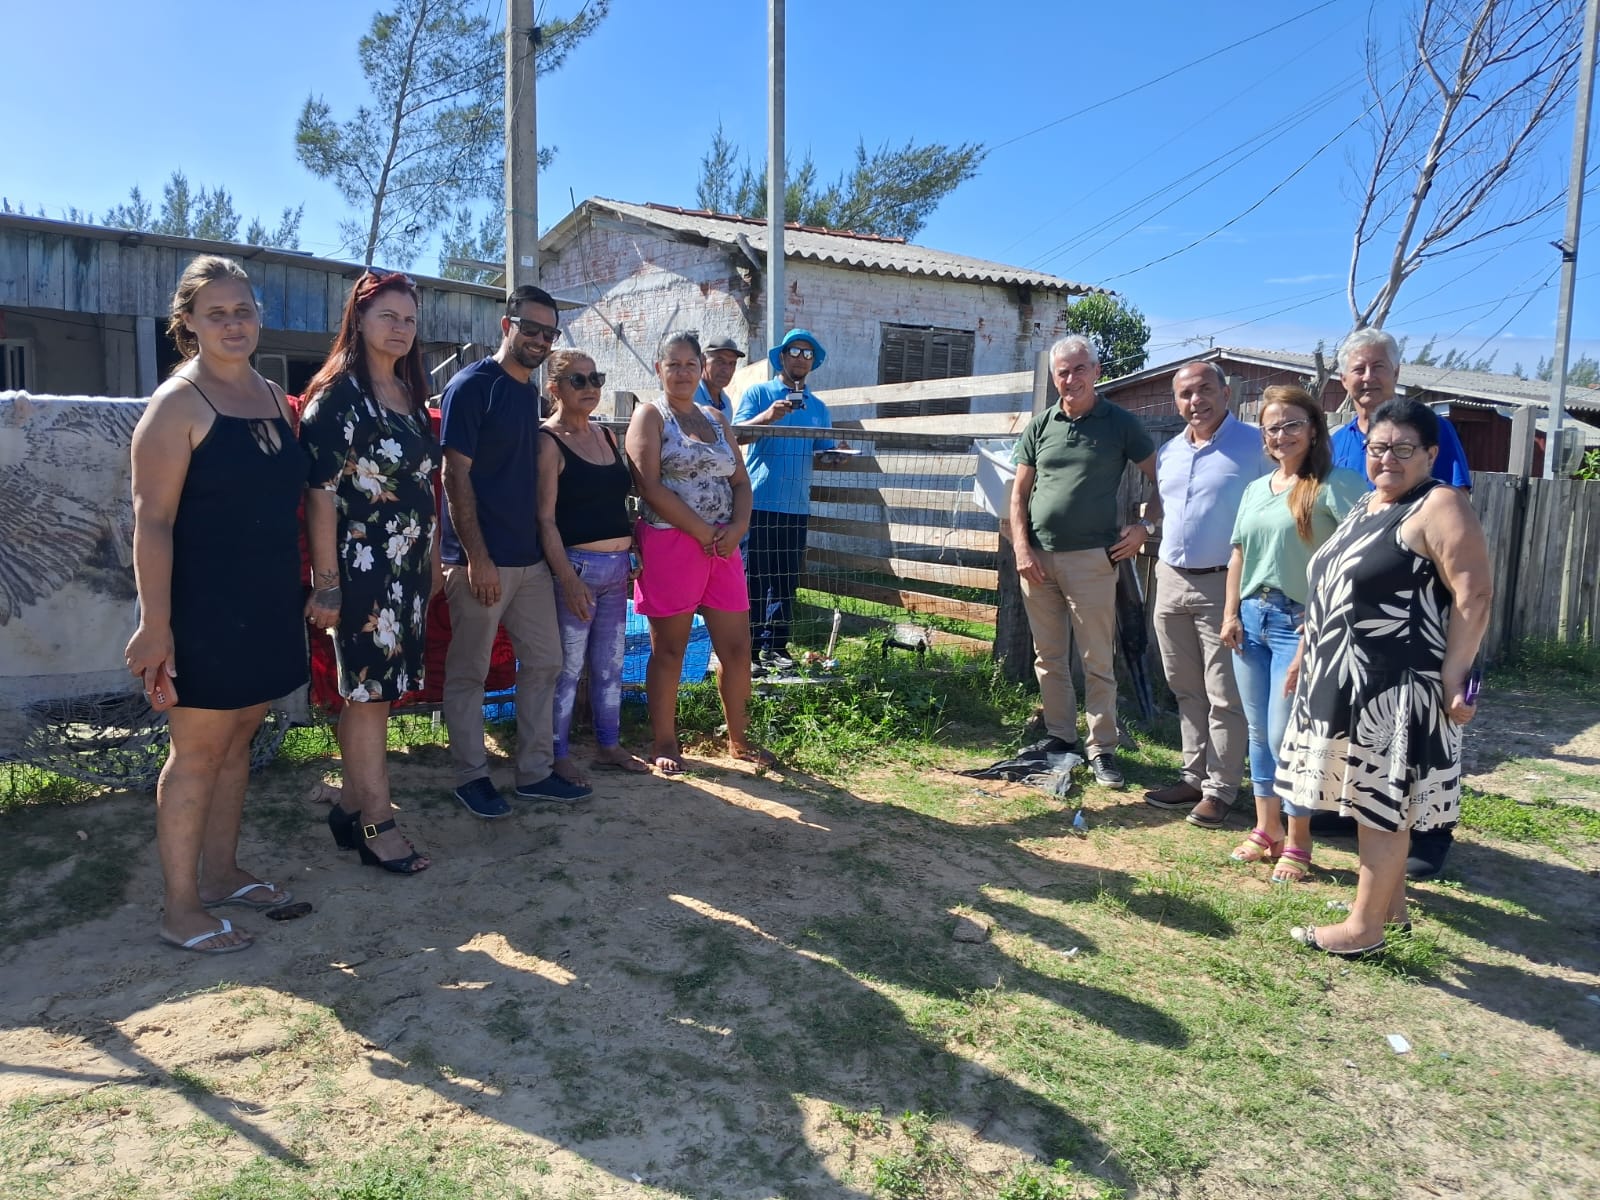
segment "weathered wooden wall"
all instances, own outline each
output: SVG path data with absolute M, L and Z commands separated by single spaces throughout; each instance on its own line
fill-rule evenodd
M 143 235 L 10 217 L 0 220 L 0 305 L 81 314 L 150 317 L 164 323 L 177 282 L 187 263 L 199 253 L 220 253 L 239 261 L 250 276 L 261 304 L 264 329 L 322 334 L 334 334 L 350 287 L 364 269 L 360 266 L 252 247 Z M 503 298 L 489 289 L 419 279 L 419 337 L 426 343 L 498 343 Z

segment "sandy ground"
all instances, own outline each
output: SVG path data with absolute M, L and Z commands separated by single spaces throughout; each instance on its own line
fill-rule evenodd
M 871 872 L 884 847 L 873 812 L 822 781 L 701 758 L 696 772 L 674 780 L 595 771 L 596 796 L 577 808 L 524 804 L 504 823 L 475 822 L 448 799 L 449 773 L 440 749 L 417 748 L 395 770 L 404 825 L 436 863 L 419 879 L 391 878 L 335 851 L 325 832 L 321 767 L 279 767 L 253 784 L 271 819 L 248 819 L 241 861 L 316 905 L 311 917 L 279 924 L 238 908 L 226 912 L 259 939 L 248 953 L 202 958 L 156 944 L 159 877 L 153 845 L 144 847 L 121 909 L 0 954 L 0 1106 L 33 1093 L 134 1088 L 139 1110 L 89 1123 L 75 1171 L 125 1170 L 146 1179 L 179 1179 L 194 1155 L 212 1181 L 255 1156 L 370 1152 L 398 1122 L 500 1147 L 544 1154 L 534 1186 L 558 1195 L 639 1195 L 639 1183 L 665 1178 L 694 1195 L 769 1195 L 770 1186 L 731 1191 L 699 1173 L 712 1144 L 747 1163 L 744 1179 L 783 1180 L 787 1195 L 864 1195 L 871 1191 L 852 1139 L 829 1115 L 830 1105 L 917 1107 L 917 1096 L 884 1094 L 866 1066 L 859 1081 L 819 1080 L 815 1090 L 749 1089 L 748 1057 L 786 1062 L 780 1024 L 770 1046 L 737 1042 L 724 1014 L 759 1012 L 811 991 L 859 1018 L 899 1020 L 884 997 L 805 946 L 811 923 L 853 911 L 838 885 L 840 870 Z M 1517 795 L 1545 785 L 1517 777 L 1542 774 L 1600 807 L 1600 713 L 1593 705 L 1555 713 L 1509 693 L 1487 705 L 1467 744 L 1473 784 Z M 1008 1081 L 944 1047 L 911 1043 L 944 1088 L 945 1110 L 969 1139 L 963 1153 L 997 1177 L 1041 1150 Z M 899 847 L 896 866 L 919 899 L 976 894 L 988 886 L 1043 890 L 1059 880 L 1061 862 L 1025 854 L 954 862 L 927 841 Z M 1089 843 L 1073 843 L 1084 867 L 1114 877 L 1138 869 L 1137 859 L 1099 861 Z M 1553 962 L 1545 982 L 1572 990 L 1596 981 Z M 197 1114 L 238 1135 L 208 1146 L 193 1124 Z M 1555 1032 L 1530 1041 L 1531 1053 L 1561 1055 L 1568 1047 Z M 731 947 L 760 966 L 717 973 Z M 307 1124 L 306 1112 L 339 1112 L 337 1129 Z M 1495 765 L 1509 754 L 1542 760 L 1552 768 Z M 1586 933 L 1596 936 L 1591 894 Z

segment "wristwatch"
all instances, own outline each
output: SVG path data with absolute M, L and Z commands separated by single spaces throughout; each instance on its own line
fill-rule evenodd
M 1147 518 L 1141 518 L 1138 522 L 1144 529 L 1148 536 L 1155 536 L 1157 529 L 1156 524 Z

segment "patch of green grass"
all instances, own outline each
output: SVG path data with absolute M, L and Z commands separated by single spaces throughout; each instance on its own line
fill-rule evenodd
M 1462 787 L 1461 823 L 1463 827 L 1510 842 L 1539 844 L 1564 853 L 1570 853 L 1572 843 L 1600 841 L 1600 813 L 1584 807 L 1541 798 L 1524 803 L 1502 795 L 1480 792 L 1470 787 Z
M 0 764 L 0 817 L 28 805 L 69 804 L 89 799 L 105 790 L 99 786 L 19 763 Z
M 148 806 L 107 799 L 88 804 L 32 802 L 0 811 L 0 838 L 7 850 L 0 858 L 0 945 L 17 944 L 47 932 L 53 928 L 100 918 L 121 904 L 140 851 L 149 842 L 154 817 Z
M 914 612 L 895 606 L 846 595 L 839 595 L 802 588 L 795 593 L 799 610 L 796 614 L 796 624 L 809 625 L 820 632 L 831 629 L 831 614 L 835 609 L 849 616 L 865 617 L 882 624 L 906 622 L 992 642 L 995 636 L 995 627 L 991 624 L 976 622 L 941 613 Z M 919 582 L 915 590 L 924 590 Z
M 1544 694 L 1559 694 L 1591 700 L 1600 698 L 1600 643 L 1590 640 L 1564 642 L 1553 639 L 1525 639 L 1517 644 L 1491 672 L 1491 685 Z
M 521 1002 L 514 999 L 508 999 L 498 1004 L 491 1013 L 485 1027 L 491 1035 L 509 1044 L 524 1041 L 532 1035 L 533 1028 L 523 1015 Z

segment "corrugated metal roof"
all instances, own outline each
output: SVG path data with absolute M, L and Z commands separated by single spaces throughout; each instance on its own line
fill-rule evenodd
M 1402 393 L 1420 391 L 1479 400 L 1502 405 L 1548 407 L 1550 388 L 1546 381 L 1523 379 L 1507 374 L 1472 371 L 1407 363 L 1399 369 L 1398 390 Z M 1315 355 L 1293 351 L 1232 347 L 1214 347 L 1198 357 L 1205 360 L 1228 359 L 1307 373 L 1315 370 Z M 1600 413 L 1600 391 L 1568 385 L 1564 402 L 1568 410 Z M 1100 385 L 1102 390 L 1113 391 L 1138 381 L 1176 370 L 1183 363 L 1175 361 Z M 1330 370 L 1334 365 L 1334 352 L 1324 352 Z
M 1019 286 L 1077 296 L 1107 290 L 1033 271 L 910 244 L 903 239 L 788 224 L 784 239 L 785 260 L 797 259 L 861 269 L 876 270 L 970 282 Z M 592 197 L 547 233 L 541 242 L 552 250 L 567 241 L 588 211 L 607 210 L 623 219 L 732 246 L 744 245 L 764 256 L 768 248 L 766 220 L 653 204 L 637 204 Z

